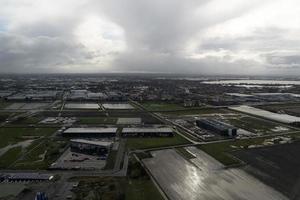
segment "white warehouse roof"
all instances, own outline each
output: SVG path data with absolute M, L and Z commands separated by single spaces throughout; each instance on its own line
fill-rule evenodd
M 77 139 L 74 139 L 70 140 L 71 142 L 80 143 L 93 145 L 102 146 L 108 147 L 112 145 L 113 142 L 105 141 L 93 140 Z
M 65 133 L 116 133 L 117 129 L 118 128 L 105 128 L 97 127 L 95 128 L 68 128 L 68 129 L 63 132 Z
M 275 113 L 260 109 L 248 106 L 239 106 L 237 107 L 230 107 L 230 109 L 246 113 L 258 116 L 276 121 L 284 123 L 291 123 L 300 122 L 300 117 L 296 117 L 291 115 Z
M 168 127 L 158 128 L 152 128 L 144 127 L 142 128 L 123 128 L 122 133 L 130 133 L 134 132 L 139 133 L 164 133 L 173 132 L 173 130 L 172 129 Z
M 118 124 L 124 124 L 122 125 L 127 124 L 141 124 L 142 120 L 141 118 L 118 118 L 117 123 Z

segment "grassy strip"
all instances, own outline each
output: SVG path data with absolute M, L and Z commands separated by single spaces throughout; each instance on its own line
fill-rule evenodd
M 22 147 L 20 146 L 16 146 L 18 147 L 14 147 L 10 149 L 0 157 L 0 168 L 5 168 L 9 167 L 12 163 L 14 163 L 16 159 L 20 156 L 22 151 Z
M 10 105 L 12 104 L 9 102 L 7 102 L 0 100 L 0 109 L 3 109 L 9 106 Z
M 124 186 L 126 186 L 126 179 L 124 178 L 108 177 L 75 177 L 70 180 L 71 181 L 79 181 L 79 183 L 78 187 L 77 187 L 72 190 L 75 195 L 75 200 L 90 199 L 102 199 L 106 200 L 119 199 L 124 199 L 125 194 L 124 193 Z
M 275 132 L 271 130 L 275 128 L 278 126 L 283 126 L 266 120 L 253 118 L 254 117 L 241 117 L 243 118 L 233 119 L 228 119 L 229 123 L 240 128 L 247 130 L 251 132 L 256 133 L 271 134 Z M 287 130 L 282 132 L 290 131 L 290 129 Z
M 176 148 L 176 151 L 182 156 L 188 160 L 195 158 L 197 158 L 195 156 L 190 153 L 184 148 Z
M 229 113 L 230 111 L 225 109 L 209 108 L 198 108 L 194 109 L 190 109 L 174 111 L 161 111 L 160 109 L 159 113 L 164 114 L 177 116 L 188 115 L 195 115 L 208 114 L 225 113 Z
M 134 154 L 141 160 L 147 158 L 152 158 L 152 156 L 150 152 L 148 151 L 144 152 L 138 152 Z
M 154 111 L 171 110 L 177 110 L 184 109 L 186 108 L 178 104 L 173 103 L 159 102 L 144 102 L 140 104 L 142 105 L 142 106 L 148 110 Z
M 201 145 L 197 146 L 197 147 L 213 157 L 217 160 L 219 161 L 226 166 L 234 165 L 236 164 L 240 164 L 239 160 L 234 158 L 230 153 L 230 152 L 238 149 L 242 149 L 247 147 L 250 145 L 256 145 L 264 143 L 262 142 L 267 138 L 256 138 L 254 139 L 249 139 L 232 141 L 219 143 L 214 143 Z
M 143 168 L 135 159 L 131 158 L 129 164 L 128 172 L 128 176 L 123 178 L 119 177 L 76 177 L 71 179 L 70 181 L 79 181 L 78 187 L 74 188 L 73 191 L 76 196 L 75 198 L 76 200 L 87 199 L 100 199 L 107 200 L 111 199 L 134 200 L 163 200 L 163 198 L 147 174 Z
M 18 169 L 47 169 L 49 166 L 51 164 L 57 159 L 62 152 L 67 143 L 64 141 L 60 141 L 53 139 L 42 139 L 37 142 L 35 142 L 29 146 L 25 151 L 30 153 L 23 158 L 23 159 L 18 161 L 13 167 L 13 168 Z
M 174 137 L 161 137 L 143 138 L 128 138 L 127 141 L 126 145 L 128 149 L 134 150 L 135 149 L 143 149 L 152 148 L 169 146 L 176 145 L 186 144 L 190 143 L 190 142 L 178 134 L 175 134 Z
M 115 162 L 115 161 L 117 154 L 118 151 L 116 151 L 112 150 L 112 152 L 111 150 L 106 161 L 106 164 L 104 168 L 102 169 L 106 170 L 110 170 L 114 168 Z
M 27 139 L 22 137 L 27 136 L 49 136 L 54 133 L 57 129 L 57 128 L 38 128 L 18 127 L 6 127 L 4 128 L 0 128 L 0 139 L 1 137 L 0 144 L 0 148 L 4 147 L 10 144 L 13 144 L 23 141 Z
M 156 188 L 150 179 L 145 179 L 142 178 L 138 179 L 130 179 L 127 186 L 125 198 L 127 200 L 154 200 L 152 199 L 159 200 L 163 200 L 162 196 L 161 195 Z
M 157 200 L 161 200 L 163 199 L 161 195 L 153 183 L 148 175 L 145 170 L 137 160 L 133 158 L 130 158 L 129 162 L 128 173 L 128 182 L 126 188 L 125 199 L 128 200 L 150 200 L 154 199 Z
M 18 120 L 13 122 L 12 124 L 35 124 L 39 123 L 42 119 L 42 117 L 33 116 L 33 117 L 26 118 Z
M 80 117 L 78 123 L 81 124 L 116 124 L 117 120 L 117 118 L 103 117 Z
M 229 166 L 239 164 L 241 164 L 240 161 L 230 154 L 233 151 L 237 150 L 246 149 L 251 145 L 261 145 L 267 139 L 273 138 L 272 136 L 269 136 L 265 137 L 248 139 L 244 139 L 232 141 L 214 143 L 199 145 L 197 147 L 213 157 L 217 160 L 224 164 L 225 166 Z M 288 136 L 292 138 L 292 140 L 300 140 L 300 132 L 297 132 L 289 134 L 283 136 Z

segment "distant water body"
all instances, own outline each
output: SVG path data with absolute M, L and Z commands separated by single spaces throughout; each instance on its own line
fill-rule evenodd
M 280 80 L 248 80 L 250 79 L 244 80 L 240 80 L 241 79 L 237 80 L 228 80 L 210 81 L 205 81 L 202 83 L 211 84 L 216 84 L 233 85 L 245 84 L 254 85 L 300 85 L 300 81 L 296 81 Z

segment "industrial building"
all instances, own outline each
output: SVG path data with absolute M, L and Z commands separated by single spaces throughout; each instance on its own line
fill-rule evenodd
M 142 123 L 142 119 L 140 118 L 118 118 L 117 123 L 119 125 L 138 125 Z
M 71 142 L 71 151 L 90 155 L 99 155 L 99 156 L 108 154 L 112 146 L 113 142 L 105 141 L 90 140 L 80 139 L 72 139 Z
M 35 199 L 36 200 L 48 200 L 48 199 L 47 195 L 43 192 L 37 192 Z
M 282 114 L 276 113 L 261 109 L 249 106 L 243 105 L 241 106 L 229 107 L 229 109 L 231 109 L 235 111 L 241 112 L 256 116 L 283 123 L 298 125 L 300 124 L 300 117 L 298 117 L 286 114 Z
M 95 103 L 67 103 L 64 108 L 67 109 L 82 109 L 93 110 L 93 109 L 95 110 L 100 108 L 99 104 Z
M 54 177 L 53 175 L 49 174 L 31 173 L 12 173 L 10 174 L 4 174 L 0 175 L 1 179 L 4 180 L 11 182 L 26 181 L 49 181 L 53 179 Z
M 172 129 L 168 127 L 157 128 L 155 127 L 143 127 L 139 128 L 123 128 L 122 132 L 122 136 L 125 137 L 170 137 L 174 136 L 174 133 Z
M 98 127 L 94 128 L 69 128 L 65 130 L 62 134 L 65 137 L 84 137 L 101 138 L 110 137 L 114 137 L 116 136 L 117 128 L 109 128 Z
M 57 98 L 61 93 L 57 91 L 27 91 L 23 92 L 22 92 L 7 96 L 8 97 L 5 97 L 6 100 L 19 101 L 40 101 L 47 100 L 51 101 L 57 99 Z
M 106 103 L 102 104 L 103 108 L 109 110 L 128 110 L 133 109 L 135 108 L 131 105 L 127 103 L 117 103 L 113 104 L 109 103 Z
M 87 90 L 71 90 L 69 96 L 68 95 L 67 100 L 75 101 L 90 100 L 94 100 L 98 101 L 99 100 L 103 100 L 107 99 L 107 95 L 103 93 L 99 92 L 91 92 Z
M 200 120 L 196 120 L 196 124 L 201 128 L 203 128 L 211 131 L 215 133 L 217 133 L 223 136 L 235 137 L 237 134 L 237 128 L 236 128 L 232 126 L 216 120 L 210 119 L 198 119 Z

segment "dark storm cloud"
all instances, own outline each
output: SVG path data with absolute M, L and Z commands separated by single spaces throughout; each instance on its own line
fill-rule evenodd
M 34 39 L 22 36 L 11 35 L 0 33 L 0 50 L 1 70 L 5 72 L 17 72 L 21 73 L 40 72 L 54 72 L 61 69 L 60 68 L 65 65 L 72 64 L 77 61 L 84 60 L 84 58 L 90 56 L 80 49 L 83 47 L 74 43 L 56 38 L 46 37 L 45 36 L 35 37 Z
M 119 56 L 113 64 L 114 70 L 127 71 L 172 72 L 181 73 L 202 73 L 210 72 L 212 67 L 218 68 L 220 74 L 228 69 L 217 67 L 215 62 L 211 62 L 210 58 L 206 63 L 201 60 L 191 60 L 186 58 L 185 51 L 186 45 L 190 42 L 193 37 L 206 28 L 236 17 L 246 13 L 255 7 L 260 6 L 255 1 L 252 5 L 247 4 L 238 6 L 240 9 L 236 12 L 230 12 L 233 10 L 225 9 L 218 12 L 211 10 L 211 12 L 205 9 L 210 9 L 214 6 L 208 4 L 213 1 L 201 0 L 203 1 L 193 0 L 182 1 L 180 0 L 167 0 L 163 1 L 159 0 L 148 1 L 130 0 L 121 2 L 116 0 L 107 0 L 101 2 L 100 6 L 107 17 L 121 26 L 125 31 L 128 50 Z M 232 40 L 231 43 L 222 44 L 230 46 L 234 45 Z M 223 45 L 218 44 L 218 48 L 222 48 Z
M 296 9 L 296 0 L 288 0 L 291 4 L 291 8 L 285 8 L 280 4 L 284 0 L 264 1 L 254 0 L 250 2 L 246 1 L 234 0 L 225 1 L 221 0 L 123 0 L 85 0 L 81 1 L 63 0 L 58 4 L 52 1 L 14 0 L 2 0 L 0 4 L 0 43 L 0 72 L 84 72 L 90 65 L 90 71 L 154 72 L 199 73 L 267 73 L 268 68 L 285 65 L 294 67 L 300 63 L 297 54 L 300 40 L 296 37 L 300 27 L 295 27 L 293 22 L 288 28 L 286 22 L 295 19 L 287 16 Z M 293 52 L 293 55 L 278 55 L 273 52 Z M 276 11 L 279 15 L 283 11 L 283 17 L 272 16 Z M 268 21 L 261 17 L 262 14 L 268 16 Z M 77 67 L 81 65 L 86 67 Z
M 144 1 L 137 0 L 121 1 L 112 0 L 110 1 L 104 1 L 100 6 L 103 10 L 112 20 L 120 25 L 125 29 L 127 40 L 130 46 L 130 48 L 145 49 L 171 53 L 178 50 L 190 35 L 195 34 L 200 25 L 197 18 L 193 16 L 195 9 L 200 5 L 205 4 L 207 0 L 196 1 L 192 0 L 183 1 L 177 0 L 170 0 L 160 1 L 162 0 Z
M 294 67 L 298 66 L 299 68 L 300 64 L 300 55 L 286 55 L 278 53 L 274 53 L 276 54 L 269 54 L 265 56 L 266 58 L 268 63 L 273 65 L 276 66 L 276 65 L 281 66 L 290 66 Z

